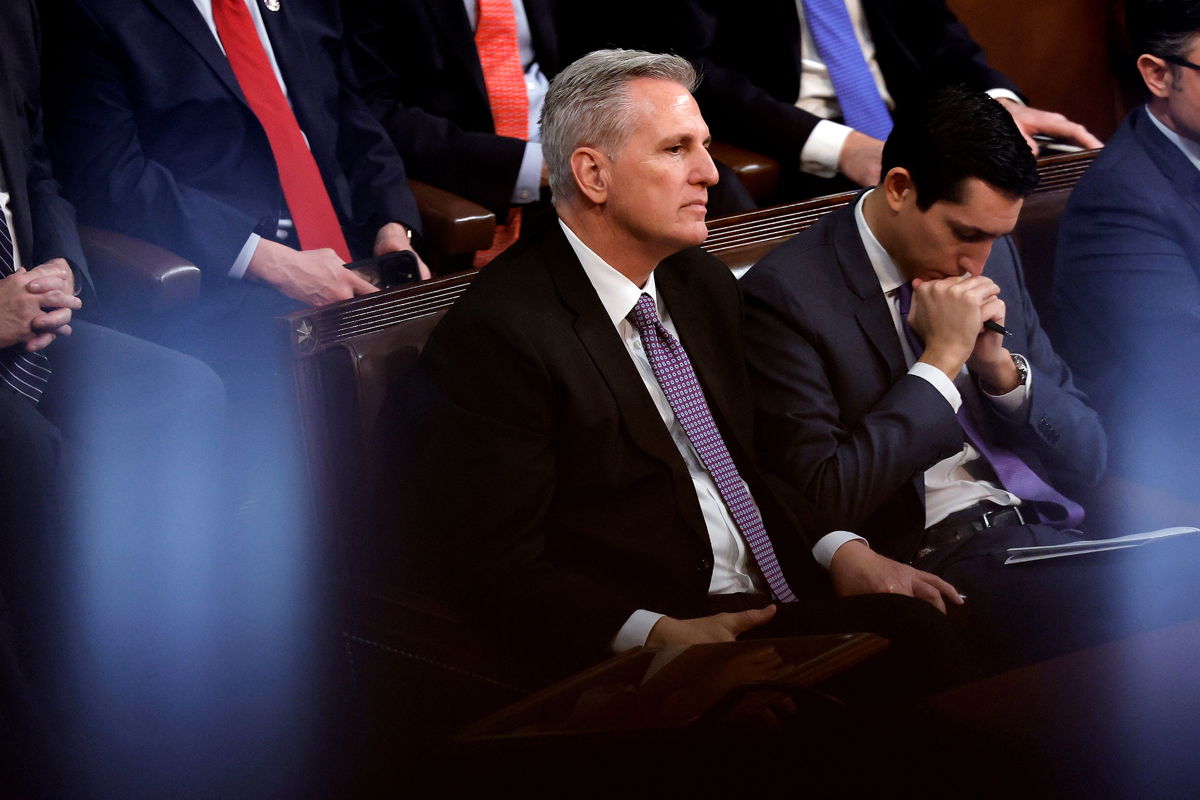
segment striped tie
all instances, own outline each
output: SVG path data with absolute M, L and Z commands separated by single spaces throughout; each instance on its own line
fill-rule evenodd
M 653 298 L 644 292 L 627 317 L 637 328 L 658 383 L 702 463 L 714 480 L 721 498 L 749 547 L 776 600 L 793 603 L 796 599 L 786 580 L 760 516 L 721 436 L 687 354 L 680 343 L 660 322 Z
M 47 358 L 43 352 L 30 353 L 25 351 L 23 345 L 19 344 L 0 350 L 0 382 L 36 403 L 40 400 L 50 374 Z M 15 251 L 12 236 L 6 220 L 0 219 L 0 279 L 14 275 L 16 268 Z M 0 181 L 0 191 L 4 191 L 4 185 Z

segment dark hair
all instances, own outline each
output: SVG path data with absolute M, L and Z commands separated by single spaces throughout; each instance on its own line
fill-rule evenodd
M 1200 3 L 1195 0 L 1127 0 L 1125 12 L 1126 30 L 1134 59 L 1145 53 L 1162 58 L 1184 58 L 1191 47 L 1192 38 L 1200 28 Z
M 924 211 L 938 201 L 960 202 L 964 180 L 977 177 L 996 189 L 1017 197 L 1025 197 L 1037 187 L 1038 179 L 1036 158 L 1008 112 L 1000 103 L 984 93 L 971 91 L 959 85 L 938 90 L 924 99 L 899 109 L 894 120 L 894 127 L 885 144 L 882 157 L 882 175 L 899 166 L 908 170 L 915 187 L 918 207 Z

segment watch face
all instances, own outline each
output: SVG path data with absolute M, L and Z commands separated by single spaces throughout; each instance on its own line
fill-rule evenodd
M 1019 375 L 1019 383 L 1024 386 L 1027 382 L 1029 373 L 1029 368 L 1026 360 L 1021 354 L 1012 354 L 1012 359 Z

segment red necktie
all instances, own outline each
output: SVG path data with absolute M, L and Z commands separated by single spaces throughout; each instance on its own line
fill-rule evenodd
M 213 0 L 213 14 L 218 34 L 232 69 L 249 105 L 265 131 L 276 163 L 285 200 L 295 226 L 302 250 L 331 248 L 345 261 L 350 261 L 350 254 L 335 211 L 313 155 L 306 142 L 293 112 L 276 77 L 244 0 Z
M 478 14 L 475 42 L 483 73 L 496 135 L 527 140 L 529 107 L 518 41 L 516 19 L 512 0 L 478 0 Z M 487 263 L 516 240 L 520 232 L 521 213 L 519 208 L 511 208 L 505 224 L 498 225 L 490 249 L 476 253 L 474 264 L 478 267 Z

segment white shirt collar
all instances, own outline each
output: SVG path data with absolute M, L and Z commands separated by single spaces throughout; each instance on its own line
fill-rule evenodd
M 871 230 L 865 218 L 863 207 L 866 197 L 876 190 L 870 189 L 861 196 L 854 209 L 855 220 L 869 260 L 884 293 L 889 294 L 897 289 L 906 282 L 898 267 Z
M 1145 110 L 1148 117 L 1167 139 L 1175 144 L 1195 167 L 1200 171 L 1200 143 L 1184 138 L 1161 122 L 1151 110 L 1146 105 Z
M 618 326 L 635 306 L 643 293 L 648 294 L 655 300 L 660 319 L 665 319 L 665 310 L 657 295 L 654 274 L 651 274 L 644 287 L 640 288 L 596 254 L 559 218 L 559 223 L 614 326 Z

